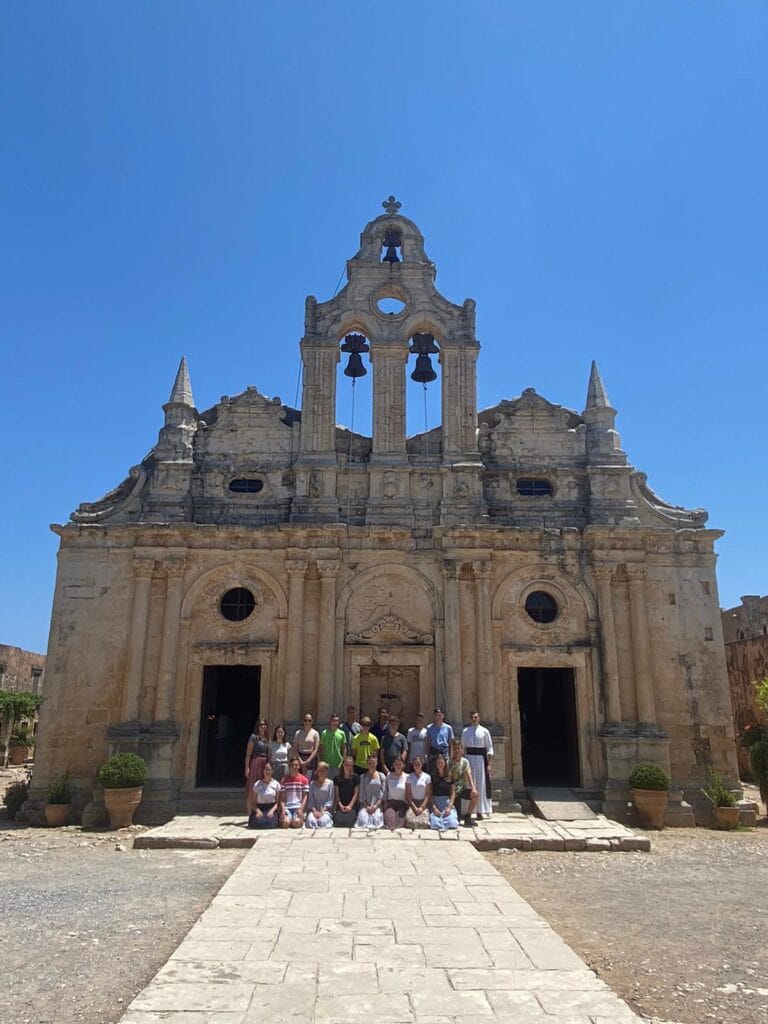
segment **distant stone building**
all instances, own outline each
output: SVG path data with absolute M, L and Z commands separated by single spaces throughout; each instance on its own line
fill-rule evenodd
M 15 692 L 27 692 L 42 695 L 46 659 L 45 655 L 24 650 L 18 647 L 0 644 L 0 691 Z M 14 723 L 3 720 L 0 715 L 0 766 L 3 762 L 6 744 Z M 34 735 L 37 725 L 37 714 L 28 724 Z
M 740 733 L 746 726 L 759 720 L 759 713 L 755 703 L 753 683 L 768 677 L 768 596 L 749 595 L 741 597 L 741 605 L 721 612 L 735 734 Z M 749 759 L 746 750 L 738 749 L 739 768 L 743 777 L 750 777 Z
M 475 302 L 456 305 L 439 294 L 421 233 L 390 198 L 383 214 L 365 227 L 342 292 L 326 302 L 306 299 L 301 409 L 264 396 L 253 386 L 198 413 L 184 359 L 173 386 L 156 446 L 113 492 L 76 510 L 69 525 L 53 527 L 61 539 L 49 651 L 49 698 L 43 711 L 32 795 L 66 767 L 93 815 L 97 811 L 96 769 L 110 751 L 135 748 L 147 758 L 151 776 L 140 813 L 143 820 L 162 820 L 180 809 L 215 807 L 242 785 L 242 755 L 256 716 L 295 725 L 307 709 L 321 720 L 350 702 L 371 713 L 384 702 L 407 720 L 439 703 L 458 727 L 476 705 L 497 736 L 496 772 L 519 794 L 532 785 L 570 786 L 601 800 L 608 814 L 626 815 L 628 771 L 640 758 L 660 762 L 674 777 L 669 823 L 690 823 L 709 764 L 734 781 L 737 773 L 715 574 L 714 542 L 722 533 L 705 528 L 706 513 L 664 503 L 626 459 L 603 382 L 593 363 L 582 413 L 552 403 L 531 389 L 477 412 Z M 336 425 L 337 365 L 344 356 L 347 377 L 372 370 L 372 437 Z M 442 419 L 434 429 L 406 436 L 406 376 L 428 386 L 439 373 Z

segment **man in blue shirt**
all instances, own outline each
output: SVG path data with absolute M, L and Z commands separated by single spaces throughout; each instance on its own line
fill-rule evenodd
M 433 713 L 433 723 L 426 729 L 426 749 L 428 761 L 428 771 L 433 771 L 435 760 L 440 753 L 448 760 L 451 742 L 454 738 L 454 732 L 452 726 L 444 721 L 444 713 L 442 708 L 436 707 Z

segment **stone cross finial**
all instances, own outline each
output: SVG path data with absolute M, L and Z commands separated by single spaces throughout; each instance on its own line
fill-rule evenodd
M 396 215 L 402 204 L 391 194 L 386 201 L 382 202 L 382 206 L 385 210 L 385 213 L 389 216 Z

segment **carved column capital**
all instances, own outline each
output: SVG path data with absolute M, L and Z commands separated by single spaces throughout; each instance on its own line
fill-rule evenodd
M 156 567 L 156 561 L 148 559 L 135 559 L 133 565 L 134 574 L 137 578 L 150 579 L 155 575 Z
M 167 578 L 182 578 L 185 574 L 187 566 L 185 560 L 175 560 L 161 564 L 161 568 Z
M 628 566 L 626 569 L 626 577 L 630 583 L 643 582 L 647 577 L 647 569 L 643 566 Z
M 458 580 L 460 572 L 461 564 L 459 561 L 450 559 L 443 559 L 441 562 L 441 571 L 445 580 Z
M 297 559 L 286 559 L 285 566 L 289 577 L 294 578 L 304 578 L 307 568 L 307 563 L 305 560 Z
M 614 576 L 614 570 L 610 567 L 600 567 L 596 568 L 593 568 L 593 576 L 598 582 L 602 582 L 606 581 L 610 583 Z
M 339 563 L 337 560 L 329 559 L 317 559 L 317 569 L 322 579 L 333 579 L 338 575 L 339 569 Z
M 492 577 L 493 571 L 493 566 L 491 560 L 484 560 L 480 561 L 476 561 L 472 563 L 475 578 L 479 580 L 488 580 Z

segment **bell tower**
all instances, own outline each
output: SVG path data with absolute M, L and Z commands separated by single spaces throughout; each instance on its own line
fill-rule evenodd
M 360 355 L 368 351 L 372 369 L 372 433 L 366 522 L 413 525 L 411 474 L 418 468 L 418 451 L 410 451 L 406 441 L 406 372 L 417 382 L 429 384 L 438 377 L 431 360 L 437 355 L 441 378 L 441 428 L 430 457 L 430 468 L 441 470 L 434 490 L 440 495 L 440 521 L 450 523 L 478 517 L 483 510 L 479 455 L 476 438 L 476 363 L 479 347 L 475 334 L 475 302 L 469 298 L 459 307 L 442 296 L 435 287 L 436 268 L 424 252 L 424 239 L 416 225 L 400 213 L 401 204 L 392 195 L 382 203 L 385 212 L 364 228 L 358 252 L 347 262 L 347 283 L 337 296 L 321 304 L 311 295 L 306 302 L 305 331 L 301 344 L 304 373 L 300 456 L 297 465 L 297 494 L 293 520 L 332 521 L 338 519 L 339 509 L 335 486 L 336 451 L 335 446 L 336 368 L 341 353 L 348 354 L 347 376 L 355 377 L 364 372 Z

